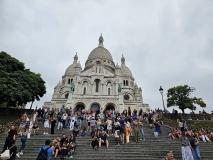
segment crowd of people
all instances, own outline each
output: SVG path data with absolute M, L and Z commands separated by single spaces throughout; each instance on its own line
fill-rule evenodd
M 182 148 L 182 155 L 183 159 L 196 160 L 200 160 L 201 158 L 199 146 L 199 142 L 212 142 L 213 138 L 213 134 L 209 127 L 204 127 L 199 129 L 191 130 L 188 126 L 186 121 L 182 121 L 178 119 L 177 120 L 178 127 L 174 128 L 170 128 L 172 129 L 168 132 L 168 137 L 172 139 L 173 140 L 179 140 L 181 144 Z
M 100 150 L 104 145 L 107 150 L 110 146 L 108 139 L 110 137 L 114 137 L 117 146 L 131 143 L 130 142 L 130 135 L 134 136 L 134 143 L 144 142 L 145 138 L 143 127 L 143 123 L 147 122 L 157 135 L 155 136 L 161 136 L 162 134 L 161 127 L 163 123 L 159 116 L 161 112 L 159 111 L 152 111 L 146 112 L 134 110 L 131 112 L 130 108 L 122 113 L 117 113 L 112 109 L 104 111 L 101 108 L 100 112 L 96 112 L 95 110 L 87 111 L 83 109 L 66 109 L 63 107 L 60 109 L 51 109 L 45 108 L 36 110 L 32 118 L 28 118 L 27 114 L 23 114 L 20 119 L 20 123 L 19 127 L 13 125 L 11 128 L 6 139 L 2 152 L 3 152 L 9 147 L 11 152 L 11 156 L 10 160 L 12 160 L 23 155 L 27 139 L 32 136 L 36 136 L 41 133 L 39 130 L 38 123 L 43 123 L 44 127 L 43 135 L 55 134 L 55 130 L 59 131 L 65 129 L 70 130 L 71 135 L 69 137 L 65 134 L 58 136 L 54 139 L 45 141 L 45 145 L 39 149 L 38 153 L 45 151 L 47 148 L 47 157 L 56 159 L 59 154 L 63 160 L 66 156 L 72 159 L 76 149 L 76 137 L 81 136 L 91 136 L 91 148 L 95 150 Z M 193 159 L 191 160 L 201 159 L 200 153 L 198 145 L 199 141 L 210 142 L 213 140 L 213 134 L 209 128 L 202 128 L 199 130 L 190 130 L 185 121 L 180 121 L 178 118 L 177 122 L 179 127 L 173 128 L 168 133 L 168 137 L 174 140 L 178 139 L 182 147 L 182 157 L 188 160 Z M 15 141 L 18 134 L 21 138 L 21 144 L 20 148 L 16 148 Z M 170 160 L 174 159 L 173 153 L 169 152 L 166 156 Z M 87 121 L 87 126 L 82 125 L 82 121 Z

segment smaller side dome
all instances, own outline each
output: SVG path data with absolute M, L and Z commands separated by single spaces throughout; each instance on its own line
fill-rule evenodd
M 118 66 L 118 62 L 115 68 L 116 69 L 121 69 L 119 65 Z
M 127 66 L 123 65 L 122 67 L 121 65 L 121 76 L 125 76 L 132 77 L 132 72 L 131 71 Z
M 134 88 L 137 89 L 138 89 L 138 86 L 135 82 Z
M 75 71 L 76 64 L 72 64 L 66 69 L 65 74 L 66 75 L 74 75 Z
M 76 66 L 76 68 L 81 68 L 81 66 L 80 61 L 79 61 Z

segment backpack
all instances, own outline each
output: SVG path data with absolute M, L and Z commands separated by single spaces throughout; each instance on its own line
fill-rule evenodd
M 84 130 L 81 134 L 81 136 L 86 136 L 86 132 Z
M 42 147 L 40 151 L 36 160 L 47 160 L 47 156 L 49 147 L 48 147 L 45 149 Z

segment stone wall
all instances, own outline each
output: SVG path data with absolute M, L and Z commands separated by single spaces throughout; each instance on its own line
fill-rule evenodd
M 182 114 L 178 114 L 168 113 L 167 114 L 163 114 L 163 117 L 174 120 L 180 119 L 181 121 L 181 119 L 190 120 L 211 120 L 213 119 L 213 115 L 209 114 L 185 114 L 183 117 Z

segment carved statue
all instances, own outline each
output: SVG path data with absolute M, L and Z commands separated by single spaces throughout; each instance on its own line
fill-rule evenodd
M 118 93 L 121 93 L 122 87 L 121 88 L 121 83 L 118 83 Z
M 71 88 L 70 86 L 71 92 L 74 92 L 75 88 L 75 85 L 73 81 L 71 83 Z

